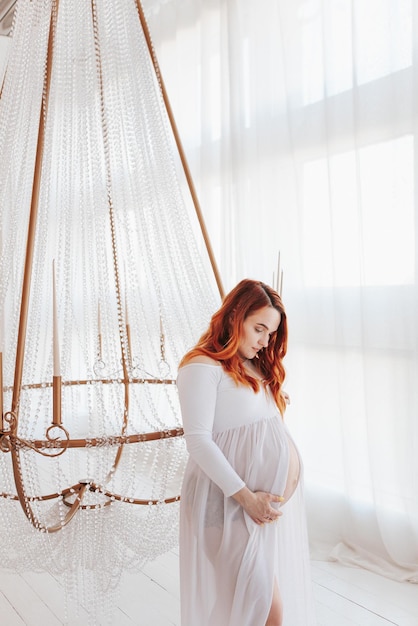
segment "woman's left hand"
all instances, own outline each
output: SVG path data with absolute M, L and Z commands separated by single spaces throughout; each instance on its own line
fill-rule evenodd
M 237 500 L 256 524 L 261 525 L 275 521 L 282 515 L 282 512 L 273 507 L 271 503 L 278 503 L 283 502 L 283 497 L 265 492 L 260 491 L 252 492 L 246 486 L 232 496 L 236 500 Z

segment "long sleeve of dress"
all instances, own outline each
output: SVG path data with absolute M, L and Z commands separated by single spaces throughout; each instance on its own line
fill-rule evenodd
M 187 448 L 191 457 L 200 467 L 209 478 L 221 488 L 226 497 L 231 496 L 245 486 L 244 482 L 231 466 L 223 453 L 213 440 L 213 427 L 218 387 L 222 371 L 221 366 L 212 365 L 201 363 L 193 363 L 185 366 L 179 370 L 177 382 L 185 436 Z

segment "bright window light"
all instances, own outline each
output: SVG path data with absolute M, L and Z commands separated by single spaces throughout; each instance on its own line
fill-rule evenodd
M 299 14 L 301 25 L 301 58 L 303 82 L 303 101 L 305 105 L 320 101 L 325 97 L 333 96 L 353 88 L 389 75 L 412 65 L 412 0 L 366 0 L 307 0 L 301 7 Z
M 393 140 L 368 146 L 357 150 L 305 163 L 303 170 L 303 244 L 305 253 L 304 274 L 307 286 L 408 285 L 415 281 L 415 242 L 413 162 L 414 156 L 412 135 L 408 135 Z

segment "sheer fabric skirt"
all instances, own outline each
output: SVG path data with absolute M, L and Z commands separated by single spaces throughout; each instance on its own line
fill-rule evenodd
M 182 626 L 264 626 L 271 606 L 274 580 L 277 580 L 284 606 L 284 626 L 315 626 L 310 577 L 310 567 L 301 476 L 297 487 L 290 500 L 281 506 L 283 514 L 277 522 L 260 526 L 255 524 L 232 497 L 226 498 L 223 493 L 202 471 L 191 458 L 187 465 L 181 496 L 180 529 L 180 578 Z M 286 491 L 289 463 L 289 434 L 282 421 L 275 417 L 260 420 L 252 424 L 214 434 L 214 440 L 251 490 L 261 490 L 281 495 Z

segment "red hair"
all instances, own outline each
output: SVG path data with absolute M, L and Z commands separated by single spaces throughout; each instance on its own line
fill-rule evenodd
M 286 403 L 281 390 L 285 377 L 285 370 L 283 364 L 283 359 L 287 351 L 287 318 L 281 299 L 277 292 L 269 286 L 259 281 L 244 279 L 225 297 L 220 308 L 212 317 L 208 329 L 202 336 L 196 345 L 181 360 L 180 367 L 186 364 L 195 356 L 204 355 L 219 361 L 226 372 L 233 378 L 236 383 L 251 387 L 257 392 L 260 388 L 260 381 L 253 377 L 247 372 L 239 355 L 238 350 L 243 330 L 243 324 L 246 318 L 258 310 L 267 306 L 275 309 L 279 312 L 281 317 L 279 326 L 276 332 L 271 334 L 267 347 L 258 353 L 258 357 L 254 362 L 263 379 L 263 385 L 269 387 L 280 412 L 284 413 Z

